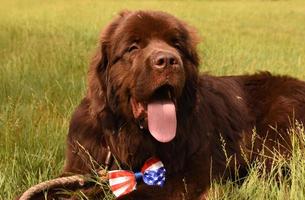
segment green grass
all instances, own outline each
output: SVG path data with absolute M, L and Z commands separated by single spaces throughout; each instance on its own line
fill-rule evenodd
M 259 200 L 264 199 L 273 199 L 288 200 L 305 199 L 305 157 L 304 153 L 305 137 L 304 126 L 296 122 L 288 131 L 291 136 L 292 146 L 291 155 L 292 153 L 292 158 L 288 159 L 277 153 L 273 154 L 274 161 L 271 171 L 266 171 L 266 167 L 265 164 L 259 161 L 249 165 L 249 174 L 244 180 L 242 184 L 235 182 L 227 181 L 221 184 L 215 182 L 213 183 L 208 195 L 209 199 L 237 200 L 244 199 L 242 200 L 257 199 Z
M 116 1 L 112 3 L 95 0 L 40 1 L 36 0 L 0 0 L 0 186 L 0 199 L 11 199 L 33 184 L 52 178 L 59 174 L 64 162 L 64 154 L 65 142 L 70 115 L 84 94 L 86 86 L 86 75 L 89 59 L 95 49 L 99 32 L 104 25 L 122 9 L 139 9 L 162 10 L 169 12 L 183 19 L 197 28 L 203 42 L 198 47 L 202 60 L 201 70 L 218 75 L 226 75 L 248 73 L 252 73 L 259 70 L 268 70 L 277 74 L 288 74 L 305 80 L 305 1 L 163 1 Z M 305 168 L 304 157 L 299 149 L 290 164 L 294 170 L 290 186 L 280 187 L 271 180 L 267 179 L 262 180 L 256 175 L 257 169 L 253 167 L 253 172 L 243 186 L 237 187 L 232 183 L 228 182 L 222 185 L 214 184 L 210 195 L 212 199 L 305 199 Z

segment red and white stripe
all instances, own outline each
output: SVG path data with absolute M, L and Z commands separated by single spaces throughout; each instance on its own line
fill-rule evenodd
M 108 176 L 109 180 L 109 184 L 112 191 L 115 196 L 118 197 L 126 194 L 131 192 L 131 191 L 135 190 L 136 186 L 136 182 L 134 174 L 132 172 L 121 170 L 115 170 L 113 171 L 109 171 Z
M 144 165 L 141 171 L 144 175 L 144 173 L 146 170 L 148 171 L 152 170 L 150 171 L 157 171 L 159 168 L 164 167 L 163 163 L 159 160 L 155 158 L 150 158 Z

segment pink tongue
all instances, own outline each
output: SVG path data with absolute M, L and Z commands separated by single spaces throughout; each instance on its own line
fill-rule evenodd
M 176 111 L 174 103 L 171 101 L 156 101 L 148 104 L 148 127 L 151 134 L 154 138 L 160 142 L 168 142 L 172 140 L 175 136 L 176 134 L 177 123 L 176 116 Z

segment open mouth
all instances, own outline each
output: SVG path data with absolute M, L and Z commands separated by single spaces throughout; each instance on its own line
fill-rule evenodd
M 177 124 L 176 113 L 176 101 L 173 87 L 169 85 L 163 85 L 155 90 L 150 97 L 147 102 L 138 102 L 135 98 L 131 97 L 131 105 L 133 113 L 135 119 L 142 119 L 147 123 L 148 129 L 150 133 L 157 141 L 162 142 L 170 142 L 175 137 L 176 133 Z

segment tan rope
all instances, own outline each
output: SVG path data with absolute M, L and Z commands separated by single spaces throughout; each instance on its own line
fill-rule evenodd
M 46 181 L 33 186 L 24 192 L 19 199 L 20 200 L 30 200 L 35 194 L 39 194 L 39 193 L 48 189 L 51 189 L 63 187 L 72 184 L 78 184 L 79 188 L 85 185 L 85 183 L 92 181 L 92 176 L 88 174 L 89 175 L 76 175 L 58 178 Z M 99 180 L 103 182 L 107 180 L 107 171 L 109 167 L 111 160 L 112 155 L 110 149 L 109 145 L 107 148 L 108 152 L 105 161 L 105 168 L 103 169 L 98 170 L 97 173 L 98 174 L 100 179 Z
M 70 184 L 78 184 L 79 186 L 83 186 L 88 180 L 88 178 L 82 175 L 74 175 L 72 176 L 66 177 L 62 177 L 54 179 L 40 183 L 30 188 L 22 194 L 22 195 L 19 200 L 28 200 L 36 194 L 37 194 L 47 189 L 59 187 L 62 186 L 60 187 Z

